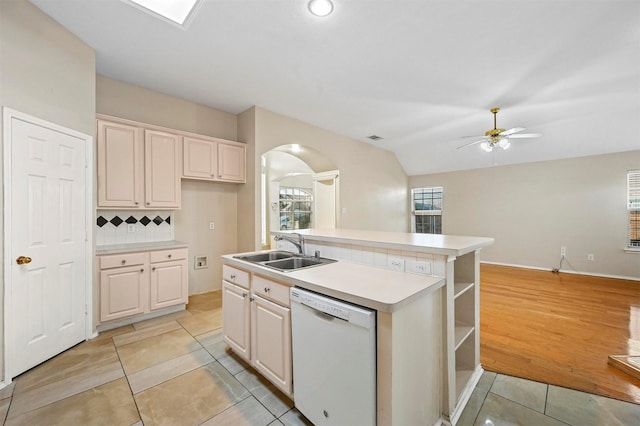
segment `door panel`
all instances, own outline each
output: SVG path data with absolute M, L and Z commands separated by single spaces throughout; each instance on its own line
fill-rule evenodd
M 249 343 L 250 345 L 250 323 L 249 319 L 250 313 L 248 291 L 223 280 L 223 335 L 224 341 L 232 347 L 238 354 L 248 361 L 250 360 Z
M 151 290 L 151 303 L 150 308 L 151 310 L 163 308 L 179 304 L 183 304 L 187 302 L 187 287 L 185 283 L 187 279 L 187 260 L 180 260 L 182 261 L 164 262 L 156 264 L 152 264 L 152 268 L 150 286 Z
M 8 337 L 10 374 L 14 376 L 28 369 L 85 339 L 86 333 L 86 177 L 86 141 L 77 136 L 12 117 L 10 142 L 11 146 L 11 238 L 9 251 L 11 273 L 10 294 L 10 333 Z M 32 259 L 29 263 L 18 264 L 17 259 L 21 255 Z

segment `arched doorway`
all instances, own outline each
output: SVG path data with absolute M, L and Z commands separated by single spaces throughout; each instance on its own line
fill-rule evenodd
M 269 233 L 274 230 L 285 230 L 306 229 L 312 227 L 330 228 L 338 226 L 339 190 L 339 174 L 333 164 L 323 154 L 312 148 L 291 144 L 277 147 L 263 154 L 261 158 L 262 170 L 262 222 L 261 238 L 263 248 L 267 249 L 271 247 L 272 240 Z

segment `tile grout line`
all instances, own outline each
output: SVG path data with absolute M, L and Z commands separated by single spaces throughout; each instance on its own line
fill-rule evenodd
M 144 421 L 142 419 L 142 415 L 139 407 L 136 400 L 135 395 L 131 386 L 128 375 L 125 370 L 117 347 L 114 342 L 112 336 L 111 341 L 113 345 L 120 364 L 127 382 L 127 384 L 131 392 L 131 396 L 139 416 L 139 421 L 143 423 L 144 425 Z

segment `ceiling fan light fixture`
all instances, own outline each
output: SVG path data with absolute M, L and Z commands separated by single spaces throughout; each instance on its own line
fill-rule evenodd
M 308 4 L 308 8 L 311 13 L 316 16 L 323 17 L 328 15 L 332 13 L 333 9 L 333 3 L 329 0 L 310 0 Z
M 480 143 L 480 145 L 481 149 L 487 152 L 492 152 L 493 148 L 493 144 L 487 141 Z
M 498 146 L 505 150 L 509 148 L 511 144 L 508 139 L 509 138 L 502 138 L 497 142 Z

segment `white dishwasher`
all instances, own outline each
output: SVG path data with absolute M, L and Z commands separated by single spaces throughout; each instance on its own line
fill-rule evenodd
M 295 407 L 316 426 L 336 425 L 335 426 L 376 425 L 376 312 L 299 288 L 294 287 L 290 289 L 291 302 L 293 370 L 293 379 Z

